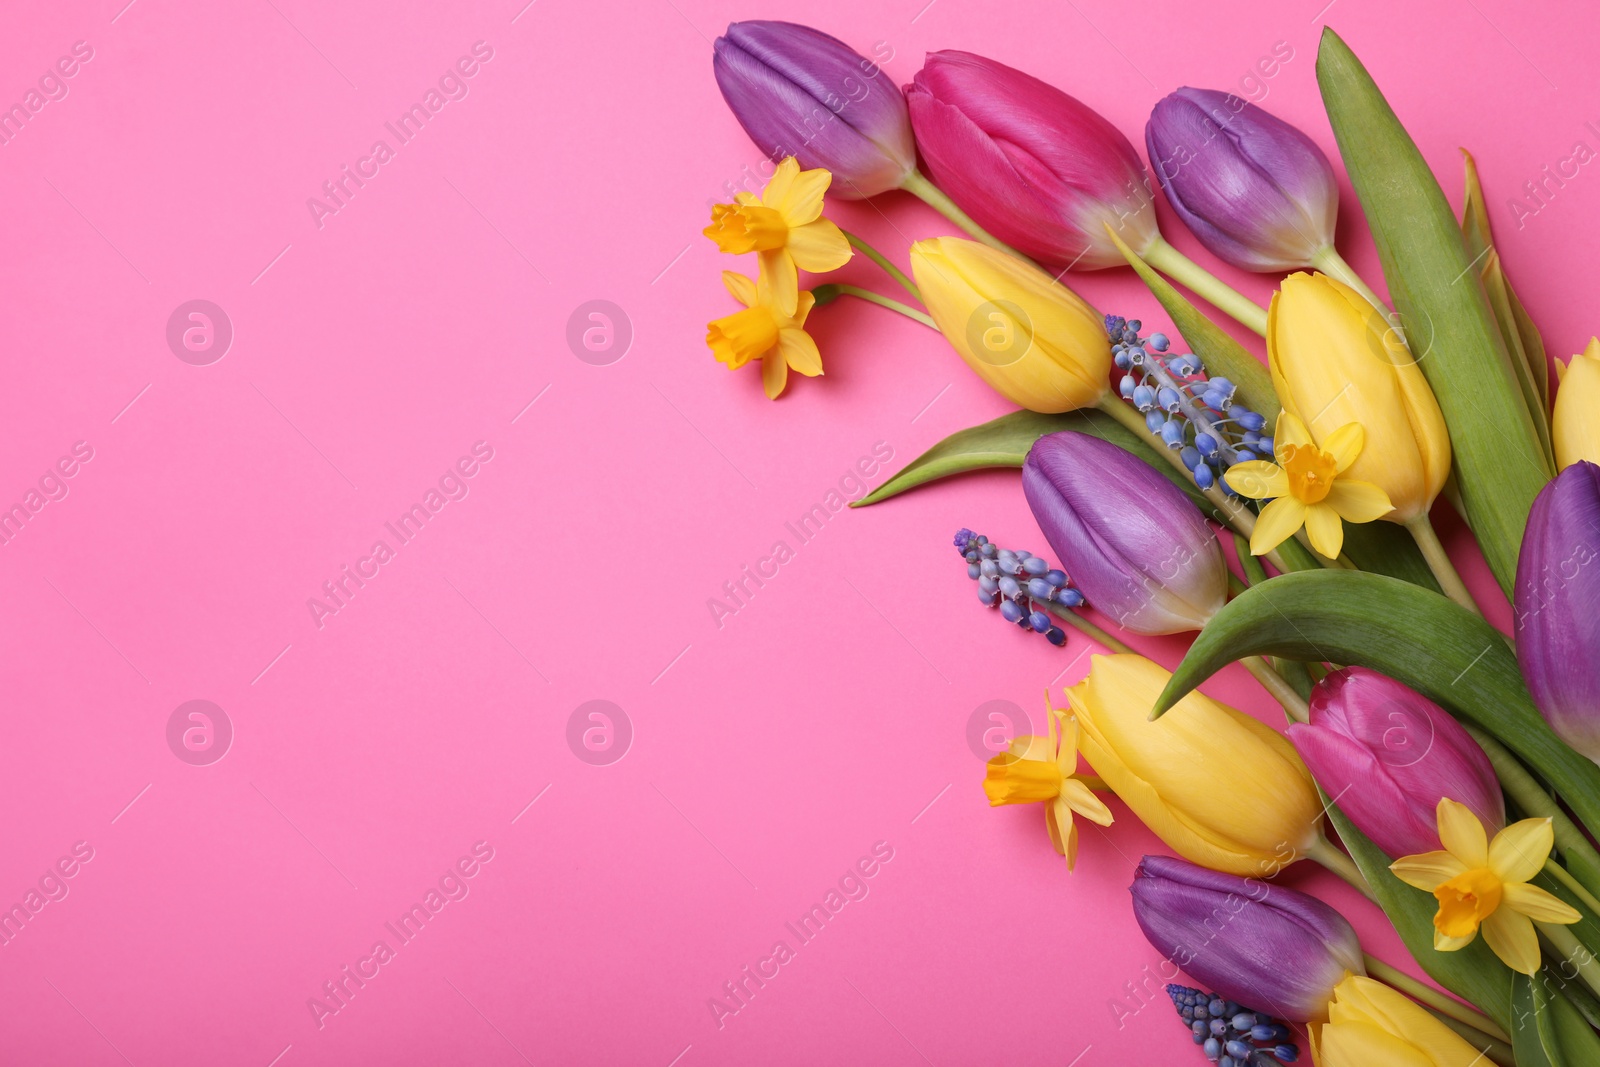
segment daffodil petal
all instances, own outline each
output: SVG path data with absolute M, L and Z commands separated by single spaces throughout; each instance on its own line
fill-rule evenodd
M 1336 559 L 1342 550 L 1343 537 L 1342 520 L 1337 510 L 1324 502 L 1306 506 L 1305 524 L 1310 541 L 1317 552 L 1330 559 Z
M 1074 821 L 1068 829 L 1066 836 L 1066 844 L 1065 855 L 1069 873 L 1074 869 L 1078 852 L 1079 834 L 1077 825 Z
M 1290 483 L 1287 473 L 1275 463 L 1257 460 L 1238 463 L 1228 468 L 1224 473 L 1228 486 L 1240 495 L 1255 499 L 1286 497 L 1290 495 Z
M 757 300 L 757 286 L 746 275 L 733 271 L 722 271 L 722 278 L 725 286 L 729 293 L 745 307 L 754 306 Z
M 815 297 L 811 291 L 801 291 L 798 295 L 796 309 L 793 320 L 793 327 L 803 327 L 808 316 L 815 304 Z
M 1407 884 L 1430 893 L 1441 884 L 1465 872 L 1466 868 L 1462 861 L 1447 851 L 1435 851 L 1400 858 L 1390 865 L 1390 869 L 1398 878 Z
M 798 275 L 795 262 L 784 248 L 759 252 L 760 271 L 758 288 L 762 301 L 771 305 L 778 314 L 791 318 L 797 313 L 798 297 Z
M 1309 445 L 1313 443 L 1310 433 L 1302 420 L 1297 416 L 1285 409 L 1280 412 L 1275 426 L 1274 439 L 1275 448 L 1287 445 Z
M 782 354 L 775 350 L 762 358 L 762 375 L 764 391 L 767 397 L 774 400 L 785 391 L 788 374 L 788 363 Z
M 779 162 L 772 177 L 763 190 L 760 199 L 765 206 L 776 208 L 778 203 L 784 202 L 789 198 L 791 189 L 800 172 L 799 164 L 795 157 L 789 155 Z
M 1557 897 L 1539 887 L 1525 883 L 1508 883 L 1503 886 L 1502 907 L 1508 906 L 1536 922 L 1567 924 L 1578 922 L 1581 918 L 1580 913 Z
M 1541 960 L 1539 941 L 1531 919 L 1503 905 L 1481 922 L 1481 931 L 1486 943 L 1507 966 L 1523 974 L 1532 975 L 1538 970 Z
M 1477 936 L 1476 931 L 1471 936 L 1461 937 L 1450 937 L 1436 930 L 1434 934 L 1434 947 L 1437 951 L 1444 952 L 1458 951 L 1473 942 Z
M 1498 833 L 1489 847 L 1487 864 L 1505 883 L 1520 883 L 1529 881 L 1542 869 L 1553 847 L 1554 841 L 1551 819 L 1524 819 L 1507 827 Z
M 824 373 L 820 353 L 813 339 L 803 330 L 795 328 L 781 328 L 778 337 L 778 350 L 791 368 L 805 376 L 818 376 Z
M 1113 812 L 1083 782 L 1074 778 L 1068 778 L 1063 782 L 1061 795 L 1058 802 L 1067 804 L 1073 811 L 1101 826 L 1111 826 L 1114 820 Z
M 1469 869 L 1489 866 L 1489 843 L 1482 823 L 1472 811 L 1464 805 L 1448 798 L 1441 798 L 1436 810 L 1440 839 L 1444 849 L 1455 856 Z M 1543 855 L 1548 856 L 1548 844 Z M 1526 838 L 1518 838 L 1517 842 L 1522 842 Z M 1537 866 L 1542 867 L 1542 857 Z M 1509 880 L 1502 874 L 1502 880 Z
M 1058 853 L 1064 856 L 1068 855 L 1068 844 L 1072 835 L 1073 825 L 1071 809 L 1058 798 L 1046 806 L 1046 825 L 1052 844 Z
M 1263 555 L 1271 551 L 1296 532 L 1305 521 L 1307 511 L 1304 504 L 1289 495 L 1272 500 L 1261 510 L 1251 537 L 1250 548 L 1253 555 Z
M 1365 431 L 1360 423 L 1348 423 L 1333 432 L 1321 445 L 1322 449 L 1334 457 L 1337 473 L 1344 473 L 1359 457 L 1365 446 Z
M 853 253 L 848 241 L 837 225 L 825 218 L 790 229 L 786 246 L 798 268 L 814 273 L 834 271 L 849 261 Z
M 750 192 L 741 190 L 735 194 L 736 203 L 746 206 L 761 205 L 761 199 Z
M 1040 761 L 1050 760 L 1054 758 L 1053 747 L 1048 737 L 1037 735 L 1023 735 L 1013 738 L 1008 750 L 1019 758 Z
M 1347 521 L 1358 524 L 1378 520 L 1394 509 L 1392 503 L 1385 491 L 1375 483 L 1341 478 L 1335 481 L 1324 501 Z
M 1078 726 L 1076 717 L 1057 715 L 1053 710 L 1048 713 L 1056 717 L 1058 724 L 1058 737 L 1057 762 L 1064 775 L 1070 777 L 1075 773 L 1077 764 Z
M 832 174 L 826 169 L 818 168 L 798 172 L 777 198 L 772 195 L 770 183 L 764 198 L 765 204 L 779 212 L 791 229 L 791 240 L 793 229 L 813 222 L 820 217 L 824 206 L 824 195 L 832 182 Z

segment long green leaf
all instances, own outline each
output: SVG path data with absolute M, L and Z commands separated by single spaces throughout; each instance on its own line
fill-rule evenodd
M 1246 591 L 1232 601 L 1200 632 L 1157 704 L 1160 713 L 1226 664 L 1249 655 L 1273 655 L 1369 667 L 1408 685 L 1492 735 L 1553 786 L 1580 821 L 1592 830 L 1600 827 L 1600 767 L 1574 751 L 1550 730 L 1531 700 L 1510 645 L 1480 615 L 1441 596 L 1387 576 L 1347 570 L 1285 574 Z
M 1450 430 L 1456 475 L 1468 520 L 1493 573 L 1508 597 L 1513 587 L 1521 538 L 1533 499 L 1552 475 L 1478 276 L 1467 254 L 1458 222 L 1427 163 L 1360 61 L 1332 29 L 1324 29 L 1317 64 L 1317 78 L 1344 163 L 1365 211 L 1379 253 L 1388 287 L 1407 329 L 1409 343 L 1431 385 Z
M 1588 1024 L 1579 1010 L 1554 990 L 1550 979 L 1543 974 L 1533 977 L 1515 974 L 1510 1002 L 1513 1019 L 1507 1030 L 1511 1034 L 1518 1067 L 1587 1067 L 1600 1063 L 1600 1037 Z

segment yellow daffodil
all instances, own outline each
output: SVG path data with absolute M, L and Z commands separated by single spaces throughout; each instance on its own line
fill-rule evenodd
M 989 759 L 983 786 L 992 806 L 1027 803 L 1045 803 L 1046 824 L 1053 845 L 1066 859 L 1070 871 L 1075 864 L 1079 833 L 1073 819 L 1074 812 L 1103 827 L 1113 822 L 1112 812 L 1076 775 L 1077 755 L 1077 722 L 1048 704 L 1049 737 L 1027 736 L 1015 738 L 1008 751 Z
M 1261 555 L 1270 552 L 1304 525 L 1314 548 L 1327 558 L 1337 558 L 1343 546 L 1342 520 L 1362 524 L 1380 518 L 1393 509 L 1386 492 L 1376 484 L 1343 476 L 1364 450 L 1365 432 L 1359 423 L 1346 424 L 1327 436 L 1323 444 L 1315 443 L 1302 420 L 1285 409 L 1278 417 L 1274 437 L 1274 451 L 1280 462 L 1248 461 L 1230 466 L 1226 473 L 1228 485 L 1243 497 L 1272 500 L 1261 511 L 1251 538 L 1251 553 Z
M 1534 923 L 1570 924 L 1579 921 L 1581 914 L 1556 897 L 1528 882 L 1543 869 L 1555 841 L 1550 818 L 1522 820 L 1503 829 L 1490 841 L 1479 818 L 1466 806 L 1444 797 L 1437 806 L 1438 831 L 1444 850 L 1404 857 L 1392 863 L 1391 870 L 1405 883 L 1432 893 L 1440 904 L 1434 919 L 1434 945 L 1438 951 L 1455 951 L 1471 943 L 1481 928 L 1487 945 L 1512 969 L 1532 976 L 1538 969 L 1542 958 Z
M 716 358 L 734 370 L 759 357 L 762 362 L 762 376 L 766 395 L 773 400 L 784 391 L 790 368 L 806 376 L 818 376 L 824 374 L 820 354 L 814 341 L 802 328 L 815 300 L 810 292 L 799 293 L 796 311 L 789 315 L 776 308 L 765 272 L 759 284 L 736 272 L 724 271 L 723 279 L 728 291 L 747 309 L 709 323 L 706 341 Z
M 1327 1023 L 1309 1027 L 1314 1061 L 1321 1067 L 1488 1067 L 1489 1062 L 1484 1055 L 1421 1006 L 1389 987 L 1364 976 L 1350 975 L 1335 987 Z
M 737 254 L 758 252 L 761 274 L 770 278 L 775 306 L 785 314 L 796 314 L 798 303 L 798 268 L 815 273 L 836 270 L 851 258 L 852 250 L 840 227 L 822 217 L 825 193 L 833 177 L 827 169 L 801 170 L 794 156 L 783 160 L 759 197 L 744 191 L 736 194 L 736 204 L 716 204 L 712 210 L 712 223 L 703 232 L 716 243 L 721 251 Z
M 1566 364 L 1556 361 L 1559 384 L 1553 411 L 1552 437 L 1557 466 L 1562 469 L 1582 460 L 1600 463 L 1600 338 L 1592 339 L 1584 352 L 1575 356 Z

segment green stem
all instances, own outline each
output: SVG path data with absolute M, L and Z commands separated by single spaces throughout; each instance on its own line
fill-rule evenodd
M 1600 902 L 1571 873 L 1551 859 L 1546 859 L 1544 870 L 1576 895 L 1585 906 L 1589 908 L 1593 916 L 1600 918 Z
M 1501 1041 L 1509 1040 L 1509 1035 L 1491 1019 L 1459 1001 L 1440 992 L 1369 954 L 1362 955 L 1369 976 L 1402 992 L 1437 1011 Z
M 1327 840 L 1326 836 L 1319 833 L 1314 843 L 1305 850 L 1305 858 L 1313 860 L 1340 877 L 1376 904 L 1377 900 L 1369 884 L 1353 860 Z
M 1266 336 L 1267 312 L 1259 306 L 1195 263 L 1158 235 L 1149 247 L 1142 252 L 1142 258 L 1150 265 L 1191 290 L 1259 335 Z
M 1482 1058 L 1477 1062 L 1486 1065 L 1491 1063 L 1501 1067 L 1518 1067 L 1513 1048 L 1508 1044 L 1492 1037 L 1475 1028 L 1471 1027 L 1430 1008 L 1426 1010 L 1475 1049 L 1482 1053 Z
M 1565 925 L 1535 922 L 1539 932 L 1565 961 L 1575 968 L 1586 985 L 1595 993 L 1600 994 L 1600 962 L 1596 961 L 1594 954 L 1584 947 Z
M 1051 612 L 1116 653 L 1132 654 L 1135 650 L 1110 633 L 1084 617 L 1074 610 L 1061 604 L 1046 602 Z
M 1436 534 L 1428 514 L 1424 511 L 1404 525 L 1412 537 L 1445 594 L 1459 604 L 1481 615 L 1481 611 L 1458 573 Z
M 818 305 L 825 304 L 842 295 L 852 296 L 897 312 L 935 330 L 939 329 L 933 319 L 926 314 L 905 304 L 869 290 L 848 284 L 831 283 L 817 287 L 812 291 Z
M 1238 660 L 1282 706 L 1287 717 L 1292 722 L 1305 723 L 1309 721 L 1309 709 L 1306 700 L 1275 670 L 1261 656 L 1247 656 Z
M 999 250 L 1016 256 L 1023 261 L 1037 266 L 1033 260 L 996 238 L 977 223 L 919 171 L 913 170 L 901 185 L 902 189 L 916 196 L 942 214 L 974 238 Z
M 1386 322 L 1391 322 L 1391 311 L 1376 294 L 1343 258 L 1332 245 L 1327 245 L 1313 255 L 1311 265 L 1325 274 L 1353 288 L 1378 310 Z
M 1267 580 L 1267 575 L 1258 558 L 1250 552 L 1248 539 L 1234 531 L 1233 536 L 1236 555 L 1244 573 L 1247 584 L 1252 585 L 1258 584 Z
M 886 257 L 872 246 L 852 232 L 841 230 L 851 246 L 861 252 L 869 259 L 881 268 L 916 300 L 921 304 L 923 300 L 920 290 L 908 276 Z
M 1096 775 L 1085 773 L 1075 773 L 1074 777 L 1092 791 L 1099 792 L 1114 792 L 1104 779 Z

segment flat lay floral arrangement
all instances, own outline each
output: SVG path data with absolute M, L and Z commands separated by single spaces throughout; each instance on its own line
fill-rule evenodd
M 1142 859 L 1131 888 L 1133 920 L 1187 982 L 1167 989 L 1202 1058 L 1227 1067 L 1260 1067 L 1310 1056 L 1328 1067 L 1600 1064 L 1600 585 L 1600 341 L 1554 368 L 1496 253 L 1473 160 L 1466 155 L 1461 217 L 1361 61 L 1333 31 L 1324 31 L 1315 70 L 1330 125 L 1377 248 L 1391 308 L 1333 246 L 1339 196 L 1333 163 L 1303 132 L 1230 93 L 1182 87 L 1156 104 L 1145 130 L 1146 157 L 1091 107 L 1032 75 L 963 51 L 934 52 L 904 90 L 843 41 L 787 22 L 737 22 L 715 43 L 714 76 L 734 116 L 774 167 L 766 187 L 714 208 L 705 235 L 745 266 L 722 276 L 739 309 L 710 323 L 706 344 L 732 370 L 756 363 L 768 398 L 825 369 L 807 319 L 847 296 L 925 324 L 1019 411 L 948 436 L 858 503 L 862 507 L 966 470 L 1014 467 L 1050 555 L 999 545 L 965 528 L 953 540 L 981 604 L 1023 632 L 1062 646 L 1073 626 L 1106 648 L 1080 683 L 1045 697 L 1046 736 L 1019 736 L 988 762 L 982 787 L 993 805 L 1040 804 L 1048 840 L 1073 868 L 1081 820 L 1112 826 L 1111 794 L 1171 852 Z M 828 198 L 867 199 L 898 189 L 922 199 L 968 236 L 930 236 L 909 246 L 910 272 L 825 216 Z M 1364 952 L 1350 923 L 1327 903 L 1272 880 L 1301 859 L 1325 865 L 1380 906 L 1432 985 Z M 1429 513 L 1440 495 L 1468 526 L 1515 620 L 1510 636 L 1488 623 L 1434 531 Z M 1131 308 L 1095 309 L 1070 289 L 1070 272 L 1131 267 L 1179 336 L 1146 330 Z M 1255 304 L 1166 242 L 1156 224 L 1158 194 L 1217 260 L 1282 279 L 1267 309 Z M 1237 661 L 1283 706 L 1281 731 L 1205 696 L 1197 686 Z M 1175 671 L 1134 652 L 1125 636 L 1194 634 Z M 859 254 L 882 270 L 884 291 L 824 279 Z M 1224 314 L 1265 339 L 1266 367 L 1211 319 Z

